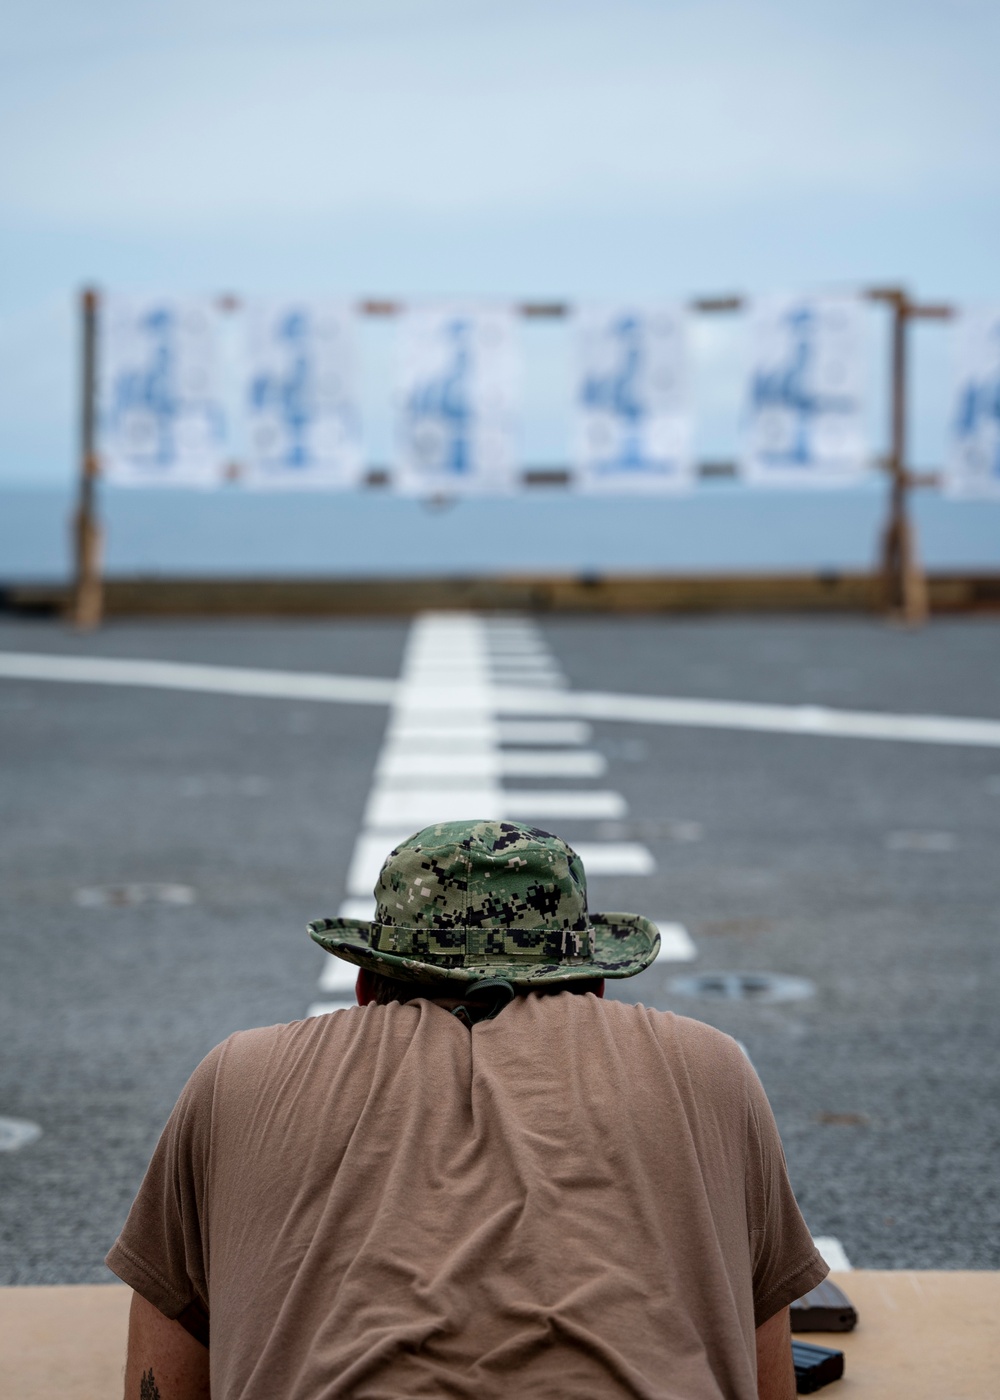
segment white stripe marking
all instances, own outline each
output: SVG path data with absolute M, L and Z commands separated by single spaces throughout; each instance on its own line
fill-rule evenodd
M 393 743 L 383 748 L 376 767 L 379 779 L 384 783 L 415 778 L 428 779 L 467 777 L 495 780 L 503 776 L 599 778 L 607 768 L 606 760 L 600 753 L 586 750 L 504 750 L 485 744 L 475 748 L 465 744 L 457 751 L 427 751 L 421 747 Z
M 496 710 L 506 713 L 572 714 L 594 720 L 612 720 L 686 727 L 793 734 L 798 735 L 992 747 L 1000 747 L 1000 720 L 840 710 L 808 705 L 785 705 L 622 695 L 587 692 L 566 692 L 549 695 L 537 690 L 501 690 L 493 697 Z
M 595 751 L 570 749 L 561 751 L 531 750 L 524 751 L 514 750 L 501 751 L 498 755 L 501 773 L 505 776 L 534 777 L 594 778 L 602 776 L 607 768 L 607 761 L 603 754 Z
M 821 1237 L 813 1237 L 813 1243 L 832 1271 L 852 1271 L 852 1266 L 840 1241 L 835 1237 Z
M 533 689 L 550 690 L 560 690 L 566 687 L 567 683 L 563 677 L 543 675 L 531 676 L 520 674 L 510 674 L 498 672 L 494 674 L 494 680 L 497 686 L 527 686 Z
M 370 898 L 382 866 L 390 851 L 414 834 L 417 828 L 409 828 L 380 832 L 361 831 L 356 841 L 346 880 L 348 896 Z
M 372 832 L 362 832 L 357 839 L 347 877 L 347 892 L 349 896 L 370 898 L 383 863 L 390 851 L 414 834 L 416 828 L 398 828 Z M 573 847 L 583 862 L 588 876 L 636 875 L 641 876 L 653 874 L 656 868 L 654 857 L 647 847 L 640 842 L 574 842 Z M 368 917 L 364 915 L 348 915 L 344 917 Z
M 457 779 L 467 779 L 491 782 L 499 776 L 500 767 L 496 748 L 491 746 L 464 746 L 457 753 L 442 749 L 429 751 L 420 746 L 406 746 L 393 743 L 383 747 L 376 765 L 377 781 L 384 786 L 398 786 L 416 779 L 423 780 L 425 786 L 444 785 Z
M 656 866 L 652 853 L 642 843 L 618 842 L 574 842 L 573 847 L 582 860 L 588 876 L 611 875 L 649 875 L 655 872 Z
M 820 707 L 609 694 L 482 686 L 419 687 L 406 703 L 415 710 L 467 711 L 572 716 L 586 719 L 841 738 L 1000 748 L 1000 719 L 840 710 Z M 0 678 L 124 686 L 331 703 L 391 704 L 402 688 L 399 682 L 373 678 L 109 658 L 85 658 L 9 652 L 0 654 Z
M 628 813 L 626 800 L 618 793 L 610 791 L 520 791 L 506 790 L 501 794 L 500 807 L 502 816 L 518 819 L 525 818 L 532 819 L 620 819 Z
M 387 788 L 377 785 L 371 790 L 364 814 L 364 826 L 396 829 L 402 826 L 414 831 L 435 823 L 458 821 L 496 820 L 503 817 L 505 799 L 498 788 L 484 785 L 480 787 L 404 788 Z
M 346 1001 L 348 993 L 353 995 L 359 968 L 331 954 L 327 954 L 318 982 L 318 989 L 325 993 L 341 993 Z
M 355 919 L 370 922 L 374 919 L 376 911 L 376 902 L 373 896 L 357 897 L 344 900 L 337 911 L 340 918 Z M 385 854 L 387 855 L 390 848 L 387 848 Z
M 222 666 L 110 658 L 58 656 L 7 652 L 0 654 L 0 678 L 126 686 L 271 698 L 291 698 L 324 702 L 390 704 L 396 694 L 399 682 L 366 678 Z
M 627 804 L 620 794 L 608 791 L 505 790 L 484 783 L 480 786 L 388 787 L 377 785 L 371 790 L 364 817 L 366 827 L 397 828 L 407 826 L 415 830 L 437 822 L 513 819 L 620 819 L 627 814 Z
M 390 747 L 399 751 L 418 751 L 429 754 L 453 753 L 458 754 L 475 754 L 483 752 L 493 752 L 499 745 L 499 735 L 496 730 L 491 734 L 484 731 L 466 731 L 456 733 L 447 726 L 436 728 L 394 728 L 386 736 L 383 752 L 387 752 Z
M 697 956 L 697 949 L 685 926 L 675 922 L 653 920 L 660 932 L 661 944 L 655 963 L 694 960 Z

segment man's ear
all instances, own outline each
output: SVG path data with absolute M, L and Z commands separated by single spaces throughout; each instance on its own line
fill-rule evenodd
M 369 971 L 361 967 L 356 980 L 355 991 L 357 1003 L 361 1006 L 365 1006 L 374 1001 L 375 994 L 371 984 L 371 977 Z

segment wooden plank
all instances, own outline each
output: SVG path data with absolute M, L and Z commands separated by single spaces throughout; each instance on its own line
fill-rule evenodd
M 680 614 L 684 613 L 873 612 L 879 608 L 879 583 L 868 574 L 831 572 L 812 575 L 518 576 L 374 578 L 109 578 L 105 584 L 105 603 L 108 616 L 319 616 L 410 615 L 428 609 L 521 610 L 531 612 Z M 927 604 L 933 612 L 1000 612 L 1000 574 L 941 574 L 927 578 Z M 17 613 L 42 615 L 63 612 L 71 605 L 71 592 L 64 585 L 12 584 L 0 591 L 0 609 Z
M 122 1394 L 128 1312 L 132 1291 L 120 1284 L 0 1288 L 0 1374 L 3 1378 L 2 1394 L 17 1400 L 109 1400 Z
M 854 1333 L 811 1333 L 808 1340 L 845 1351 L 845 1377 L 829 1393 L 845 1400 L 981 1400 L 995 1393 L 1000 1360 L 1000 1274 L 993 1272 L 854 1271 L 832 1276 L 858 1309 L 860 1323 Z M 120 1393 L 130 1290 L 116 1284 L 52 1287 L 0 1288 L 0 1370 L 7 1392 L 19 1400 L 105 1400 Z
M 810 1333 L 807 1340 L 845 1352 L 845 1375 L 828 1393 L 850 1400 L 978 1400 L 995 1393 L 1000 1362 L 1000 1332 L 996 1320 L 1000 1306 L 1000 1272 L 938 1271 L 855 1271 L 830 1275 L 857 1308 L 860 1323 L 854 1333 Z

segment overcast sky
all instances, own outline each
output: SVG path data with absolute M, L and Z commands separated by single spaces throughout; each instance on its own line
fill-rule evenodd
M 71 293 L 86 280 L 119 288 L 408 294 L 665 295 L 905 280 L 927 297 L 1000 298 L 1000 180 L 998 174 L 1000 7 L 992 0 L 837 0 L 670 3 L 666 0 L 321 0 L 5 0 L 0 26 L 0 479 L 61 479 L 71 467 L 75 408 Z M 918 428 L 933 454 L 942 355 L 929 348 Z

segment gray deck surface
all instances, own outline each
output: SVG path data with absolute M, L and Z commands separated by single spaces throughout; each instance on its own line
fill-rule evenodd
M 615 994 L 708 1019 L 743 1040 L 774 1105 L 799 1199 L 814 1234 L 838 1236 L 856 1268 L 1000 1268 L 1000 956 L 1000 750 L 610 723 L 595 725 L 594 744 L 610 761 L 602 786 L 623 793 L 630 807 L 624 822 L 548 822 L 570 840 L 641 839 L 656 855 L 655 875 L 591 879 L 592 908 L 626 908 L 686 924 L 699 950 L 694 964 L 654 968 Z M 32 1147 L 0 1154 L 0 1284 L 106 1280 L 102 1257 L 114 1239 L 176 1093 L 202 1054 L 234 1029 L 300 1018 L 313 1000 L 323 956 L 304 935 L 306 919 L 336 912 L 387 716 L 384 707 L 0 680 L 0 1114 L 39 1122 L 44 1134 Z M 538 625 L 573 688 L 1000 718 L 1000 625 L 990 620 L 938 621 L 916 634 L 864 619 L 541 619 Z M 407 623 L 359 621 L 116 624 L 85 640 L 43 621 L 0 624 L 0 650 L 172 659 L 383 677 L 398 675 Z M 674 974 L 711 969 L 763 970 L 811 977 L 819 988 L 814 999 L 770 1006 L 684 1001 L 667 988 Z M 176 881 L 197 891 L 194 905 L 84 909 L 73 903 L 78 888 L 134 881 Z M 910 832 L 945 849 L 890 849 Z M 699 825 L 700 839 L 676 840 L 676 822 Z

